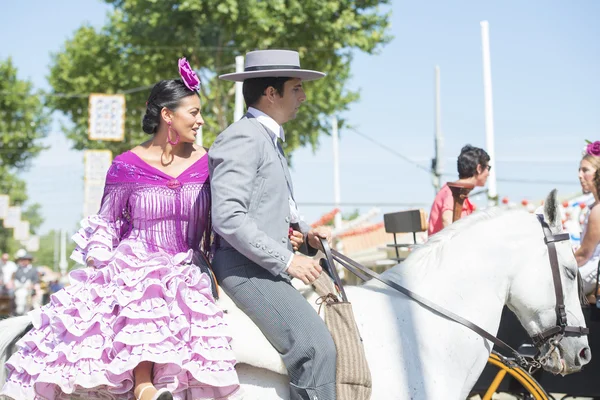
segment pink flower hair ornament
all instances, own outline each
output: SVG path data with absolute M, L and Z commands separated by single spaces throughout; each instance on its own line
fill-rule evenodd
M 600 157 L 600 141 L 590 142 L 592 141 L 586 140 L 587 144 L 586 148 L 585 149 L 585 153 L 593 156 Z
M 200 87 L 201 83 L 199 78 L 189 64 L 185 57 L 179 59 L 178 63 L 180 76 L 187 88 L 193 91 L 198 91 Z

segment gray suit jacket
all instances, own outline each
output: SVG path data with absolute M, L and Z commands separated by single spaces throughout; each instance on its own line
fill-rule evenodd
M 267 129 L 250 114 L 246 114 L 243 118 L 230 126 L 218 136 L 209 151 L 209 164 L 212 199 L 212 221 L 215 232 L 220 236 L 220 247 L 231 247 L 254 263 L 266 269 L 275 276 L 284 272 L 293 253 L 288 236 L 290 224 L 289 190 L 293 191 L 293 186 L 285 157 L 275 146 Z M 317 251 L 307 246 L 306 235 L 310 228 L 304 221 L 295 227 L 305 235 L 305 244 L 300 251 L 313 256 Z

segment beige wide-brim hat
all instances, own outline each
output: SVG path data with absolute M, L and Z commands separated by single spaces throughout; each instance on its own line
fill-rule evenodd
M 272 77 L 282 77 L 299 78 L 305 81 L 317 80 L 326 76 L 323 72 L 301 69 L 300 64 L 300 60 L 298 52 L 289 50 L 259 50 L 247 53 L 245 59 L 244 72 L 239 72 L 226 74 L 219 76 L 220 79 L 229 81 L 242 82 L 247 79 L 253 78 Z
M 15 258 L 17 261 L 22 259 L 33 260 L 33 256 L 30 254 L 24 249 L 19 249 L 15 254 Z

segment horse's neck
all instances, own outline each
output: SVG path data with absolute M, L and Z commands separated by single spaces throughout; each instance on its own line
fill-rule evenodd
M 420 398 L 460 398 L 466 387 L 472 384 L 483 368 L 490 349 L 480 336 L 457 323 L 442 317 L 410 300 L 377 282 L 369 282 L 364 288 L 366 293 L 361 297 L 355 296 L 362 287 L 348 293 L 351 299 L 355 297 L 362 301 L 355 301 L 356 313 L 361 331 L 364 336 L 369 359 L 372 364 L 384 363 L 385 368 L 393 372 L 394 380 L 407 387 L 407 392 L 420 394 Z M 455 257 L 451 254 L 444 256 L 439 266 L 423 265 L 421 271 L 415 271 L 420 266 L 407 264 L 407 268 L 401 273 L 385 273 L 386 277 L 396 280 L 402 285 L 438 305 L 476 324 L 493 334 L 497 332 L 509 280 L 507 272 L 494 274 L 494 269 L 502 271 L 489 255 L 485 257 L 486 263 L 476 264 L 475 260 L 482 259 L 482 254 L 474 250 L 466 256 Z M 377 398 L 381 398 L 394 388 L 377 376 Z M 390 360 L 390 354 L 398 354 L 399 360 Z M 420 378 L 424 376 L 437 376 L 435 380 Z M 394 272 L 398 272 L 405 266 L 399 265 Z M 424 258 L 434 258 L 430 255 Z
M 409 263 L 396 266 L 390 275 L 401 284 L 441 306 L 475 323 L 494 334 L 497 332 L 502 309 L 505 303 L 514 267 L 506 263 L 507 252 L 513 251 L 509 242 L 498 232 L 491 232 L 483 237 L 474 233 L 452 238 L 452 243 L 445 243 L 443 249 L 431 249 L 430 253 L 423 256 L 418 256 L 414 262 L 409 258 Z

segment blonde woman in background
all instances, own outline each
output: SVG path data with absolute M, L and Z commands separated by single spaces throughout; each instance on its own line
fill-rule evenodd
M 584 220 L 581 245 L 575 252 L 575 256 L 579 267 L 579 272 L 582 277 L 584 291 L 590 302 L 595 302 L 595 292 L 597 276 L 598 264 L 600 260 L 600 207 L 597 206 L 599 200 L 600 184 L 600 140 L 587 145 L 586 151 L 580 163 L 579 172 L 579 179 L 583 193 L 591 193 L 594 197 L 594 201 L 588 204 L 590 210 Z

